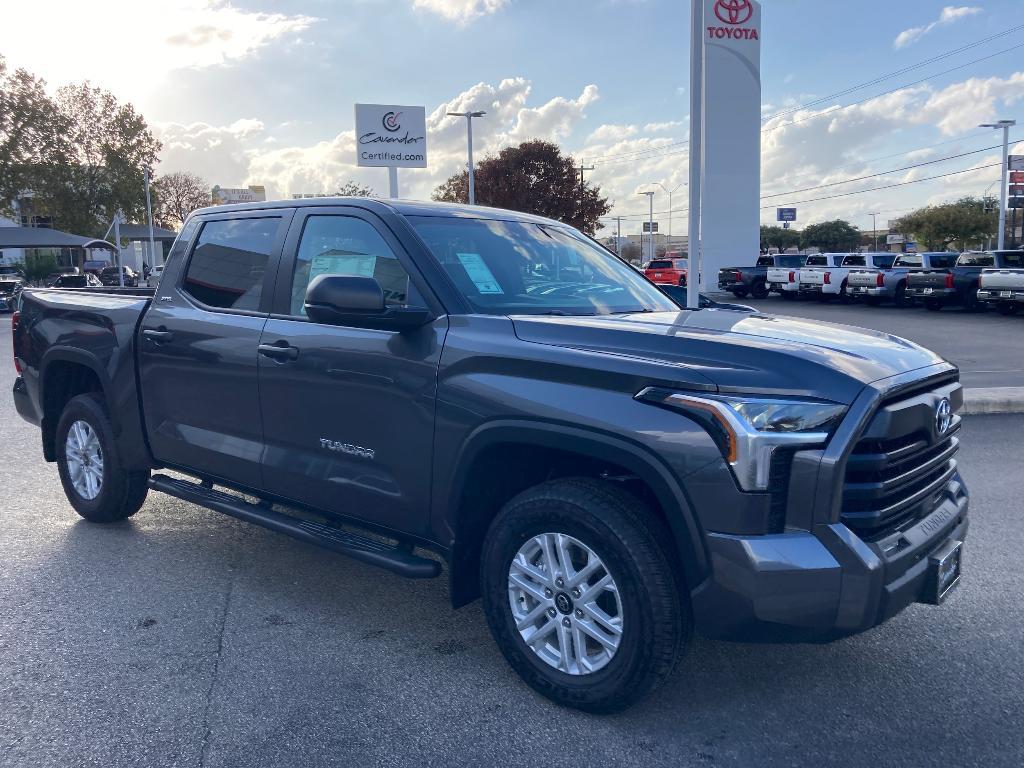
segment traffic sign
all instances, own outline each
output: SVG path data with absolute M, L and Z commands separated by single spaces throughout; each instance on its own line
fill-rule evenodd
M 796 221 L 797 215 L 797 208 L 777 208 L 777 221 L 784 222 L 792 222 Z

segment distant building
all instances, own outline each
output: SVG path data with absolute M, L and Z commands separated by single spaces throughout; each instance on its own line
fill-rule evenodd
M 266 194 L 265 187 L 261 185 L 251 186 L 244 188 L 226 188 L 218 186 L 213 187 L 211 191 L 212 201 L 214 205 L 254 202 L 266 202 Z

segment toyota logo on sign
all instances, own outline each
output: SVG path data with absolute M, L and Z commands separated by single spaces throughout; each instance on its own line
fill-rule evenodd
M 724 23 L 735 25 L 746 23 L 751 17 L 753 13 L 753 7 L 750 0 L 717 0 L 714 7 L 714 12 L 718 19 Z

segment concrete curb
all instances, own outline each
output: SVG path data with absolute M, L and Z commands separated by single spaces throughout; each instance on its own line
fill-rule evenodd
M 1024 413 L 1024 387 L 994 387 L 990 388 L 964 388 L 964 404 L 960 415 Z

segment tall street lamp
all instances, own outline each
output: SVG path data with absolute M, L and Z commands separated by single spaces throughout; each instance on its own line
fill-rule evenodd
M 668 221 L 668 247 L 672 249 L 672 214 L 673 216 L 672 200 L 673 194 L 687 184 L 683 182 L 677 185 L 671 190 L 667 189 L 664 185 L 659 182 L 655 183 L 667 193 L 669 198 Z
M 479 118 L 487 113 L 483 111 L 472 111 L 470 112 L 447 112 L 447 116 L 465 117 L 467 121 L 468 161 L 468 201 L 470 205 L 475 205 L 475 189 L 474 170 L 473 153 L 472 122 L 473 118 Z
M 873 223 L 873 243 L 874 241 L 873 251 L 876 252 L 878 251 L 877 224 L 877 218 L 878 212 L 872 212 L 867 214 L 872 217 Z
M 1001 120 L 995 123 L 982 124 L 978 127 L 983 127 L 1003 130 L 1003 139 L 1001 185 L 997 249 L 1003 250 L 1005 243 L 1006 210 L 1007 198 L 1008 147 L 1009 129 L 1017 124 L 1015 120 Z
M 650 205 L 649 220 L 649 256 L 648 261 L 654 260 L 655 256 L 655 252 L 653 234 L 654 236 L 653 219 L 653 197 L 655 193 L 653 191 L 639 192 L 638 194 L 648 196 Z

